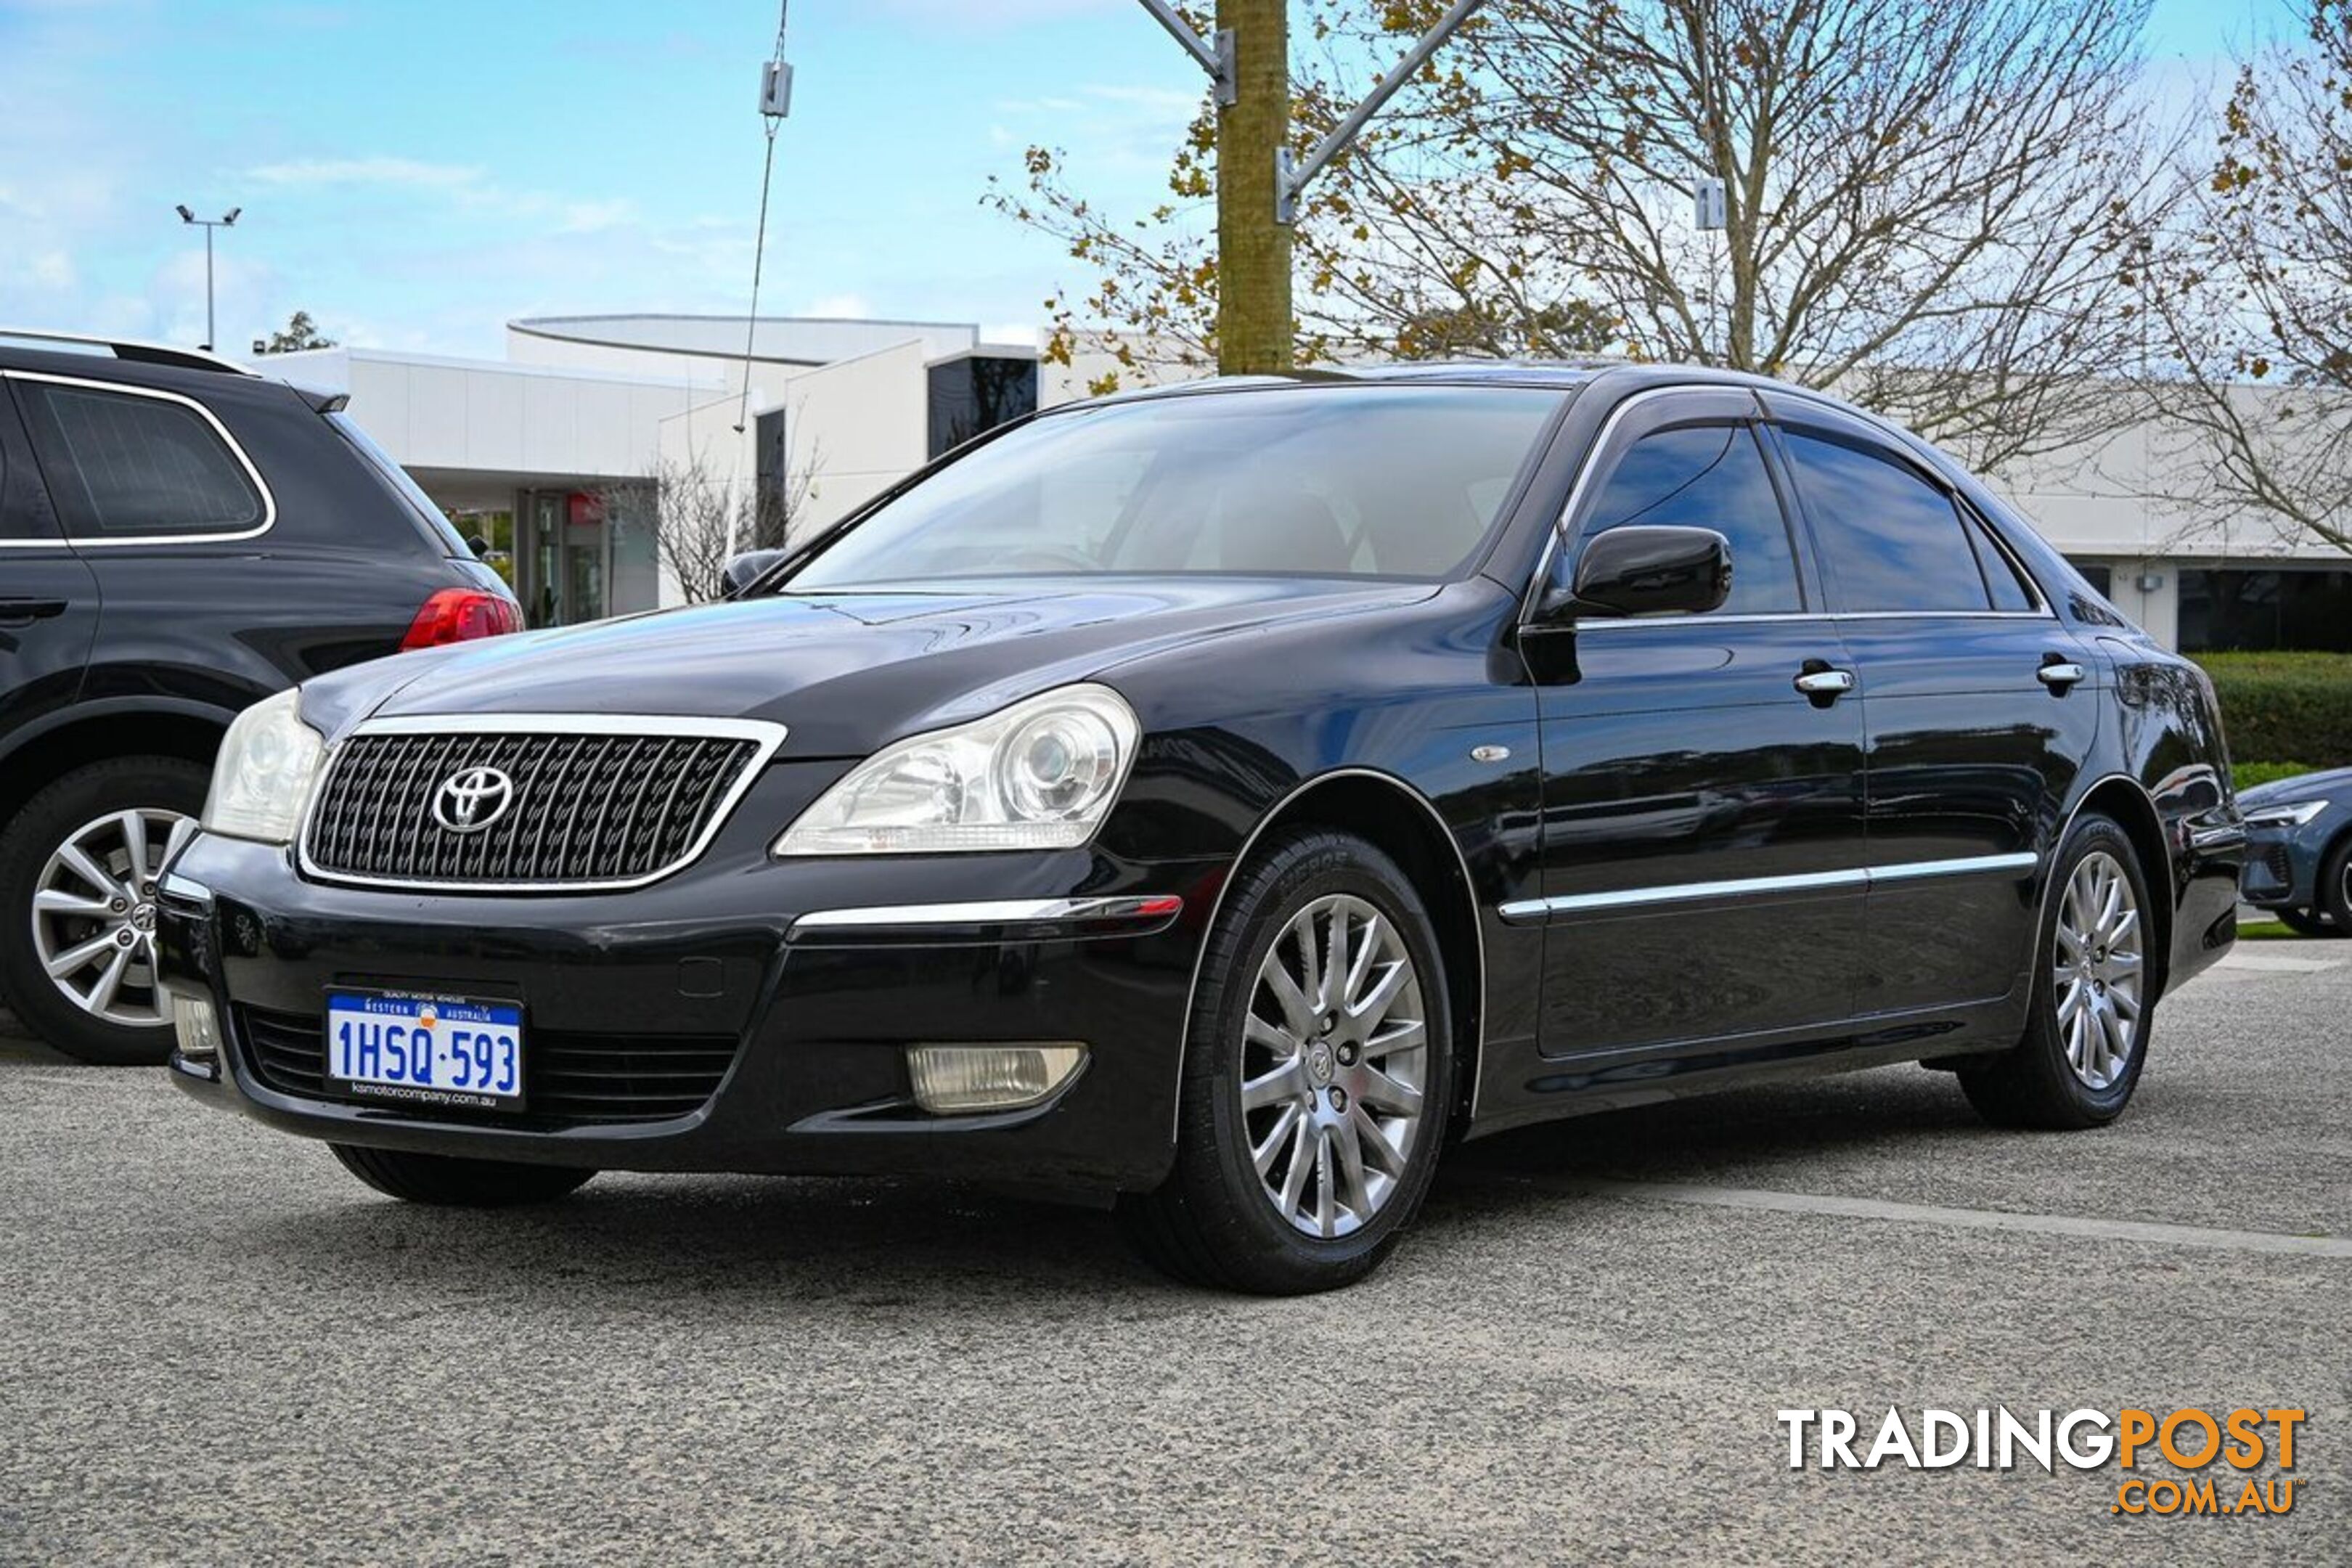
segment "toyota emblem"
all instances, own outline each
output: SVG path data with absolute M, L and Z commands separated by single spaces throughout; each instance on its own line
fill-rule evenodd
M 513 798 L 513 783 L 508 774 L 495 767 L 477 766 L 460 771 L 442 783 L 434 795 L 433 815 L 441 826 L 452 833 L 478 832 L 493 825 L 506 814 Z

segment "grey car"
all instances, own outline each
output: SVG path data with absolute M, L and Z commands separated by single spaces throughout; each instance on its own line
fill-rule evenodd
M 2240 889 L 2245 901 L 2271 911 L 2295 931 L 2313 936 L 2352 934 L 2352 767 L 2294 776 L 2244 790 L 2238 797 L 2250 836 Z

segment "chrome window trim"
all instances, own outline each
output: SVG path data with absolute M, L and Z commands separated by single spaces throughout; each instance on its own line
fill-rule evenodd
M 336 738 L 320 764 L 295 839 L 297 863 L 304 878 L 325 884 L 379 889 L 444 892 L 492 899 L 515 894 L 577 894 L 632 890 L 663 879 L 694 864 L 706 851 L 779 751 L 790 731 L 782 723 L 734 719 L 697 719 L 657 715 L 541 714 L 404 715 L 364 720 Z M 749 740 L 758 747 L 754 754 L 718 804 L 705 827 L 679 858 L 651 872 L 628 879 L 528 882 L 448 881 L 367 876 L 322 869 L 310 857 L 310 831 L 325 786 L 349 741 L 368 736 L 418 733 L 593 734 Z
M 1201 948 L 1195 959 L 1180 1029 L 1170 1129 L 1171 1146 L 1176 1142 L 1181 1120 L 1184 1063 L 1189 1047 L 1189 1029 L 1207 958 L 1210 939 L 1235 876 L 1260 839 L 1296 799 L 1316 786 L 1348 776 L 1368 778 L 1388 784 L 1415 801 L 1431 818 L 1452 850 L 1469 900 L 1477 970 L 1476 1026 L 1470 1054 L 1472 1074 L 1470 1126 L 1477 1121 L 1477 1099 L 1484 1083 L 1485 1029 L 1488 1013 L 1486 989 L 1488 968 L 1482 920 L 1474 880 L 1455 834 L 1428 797 L 1399 776 L 1372 768 L 1348 766 L 1327 771 L 1299 782 L 1261 816 L 1234 854 L 1201 926 Z
M 1716 898 L 1740 897 L 1859 887 L 1866 890 L 1876 885 L 1945 877 L 2031 872 L 2041 865 L 2042 857 L 2033 851 L 2018 852 L 1777 876 L 1676 884 L 1518 900 L 1496 907 L 1497 914 L 1509 924 L 1526 925 L 1544 924 L 1564 915 L 1611 910 L 1667 905 Z
M 0 380 L 58 384 L 176 404 L 193 411 L 208 425 L 239 465 L 262 501 L 262 521 L 247 529 L 143 535 L 94 535 L 61 534 L 55 538 L 26 540 L 0 538 L 0 549 L 47 548 L 105 548 L 204 544 L 251 540 L 270 531 L 278 515 L 274 495 L 257 465 L 217 416 L 199 400 L 165 389 L 42 372 L 0 369 Z
M 937 926 L 954 927 L 980 925 L 1083 922 L 1092 921 L 1147 918 L 1171 921 L 1181 913 L 1182 900 L 1174 895 L 1135 895 L 1118 897 L 1059 898 L 883 906 L 815 910 L 799 916 L 792 930 L 908 930 Z
M 2049 620 L 2055 617 L 2042 611 L 1988 611 L 1946 610 L 1845 612 L 1775 612 L 1722 615 L 1710 612 L 1675 614 L 1633 617 L 1599 617 L 1577 623 L 1580 633 L 1619 627 L 1663 626 L 1691 626 L 1733 624 L 1787 623 L 1791 624 L 1902 619 L 1983 620 Z

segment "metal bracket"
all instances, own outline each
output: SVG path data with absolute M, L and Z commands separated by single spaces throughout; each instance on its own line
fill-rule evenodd
M 1231 29 L 1218 30 L 1213 43 L 1202 39 L 1167 0 L 1140 0 L 1141 5 L 1208 74 L 1214 85 L 1215 100 L 1221 107 L 1232 105 L 1237 99 L 1234 35 Z
M 1287 226 L 1294 222 L 1298 200 L 1310 182 L 1357 137 L 1364 126 L 1469 16 L 1481 8 L 1485 0 L 1457 0 L 1436 24 L 1351 112 L 1302 159 L 1295 158 L 1286 147 L 1276 151 L 1276 222 Z

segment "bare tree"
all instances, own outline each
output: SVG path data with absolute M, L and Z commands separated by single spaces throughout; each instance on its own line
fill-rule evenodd
M 1301 359 L 1430 353 L 1556 355 L 1605 347 L 1633 358 L 1727 365 L 1826 386 L 1897 416 L 1987 467 L 2067 446 L 2131 419 L 2144 338 L 2124 278 L 2168 189 L 2164 147 L 2149 132 L 2137 51 L 2147 0 L 1517 0 L 1486 8 L 1308 196 L 1299 229 Z M 1055 153 L 1032 149 L 1024 193 L 994 192 L 1004 211 L 1064 238 L 1095 279 L 1080 297 L 1057 299 L 1057 349 L 1086 319 L 1111 326 L 1134 363 L 1202 362 L 1217 277 L 1188 210 L 1211 189 L 1213 150 L 1198 121 L 1171 174 L 1171 202 L 1139 220 L 1100 211 L 1067 184 Z M 1370 72 L 1441 9 L 1440 0 L 1307 0 L 1318 48 L 1295 89 L 1299 144 L 1327 127 Z M 1725 226 L 1697 229 L 1692 195 L 1702 179 L 1724 183 Z
M 2300 0 L 2296 36 L 2242 64 L 2210 162 L 2191 170 L 2200 193 L 2189 220 L 2176 226 L 2150 267 L 2146 292 L 2175 372 L 2158 388 L 2174 430 L 2168 483 L 2215 523 L 2252 520 L 2289 539 L 2312 539 L 2352 552 L 2352 0 Z
M 659 565 L 677 582 L 687 604 L 709 603 L 725 596 L 725 567 L 736 555 L 753 549 L 782 548 L 794 541 L 814 483 L 815 459 L 778 484 L 751 484 L 718 472 L 700 456 L 689 460 L 666 459 L 656 462 L 642 479 L 606 489 L 599 499 L 611 509 L 638 511 L 654 525 Z

